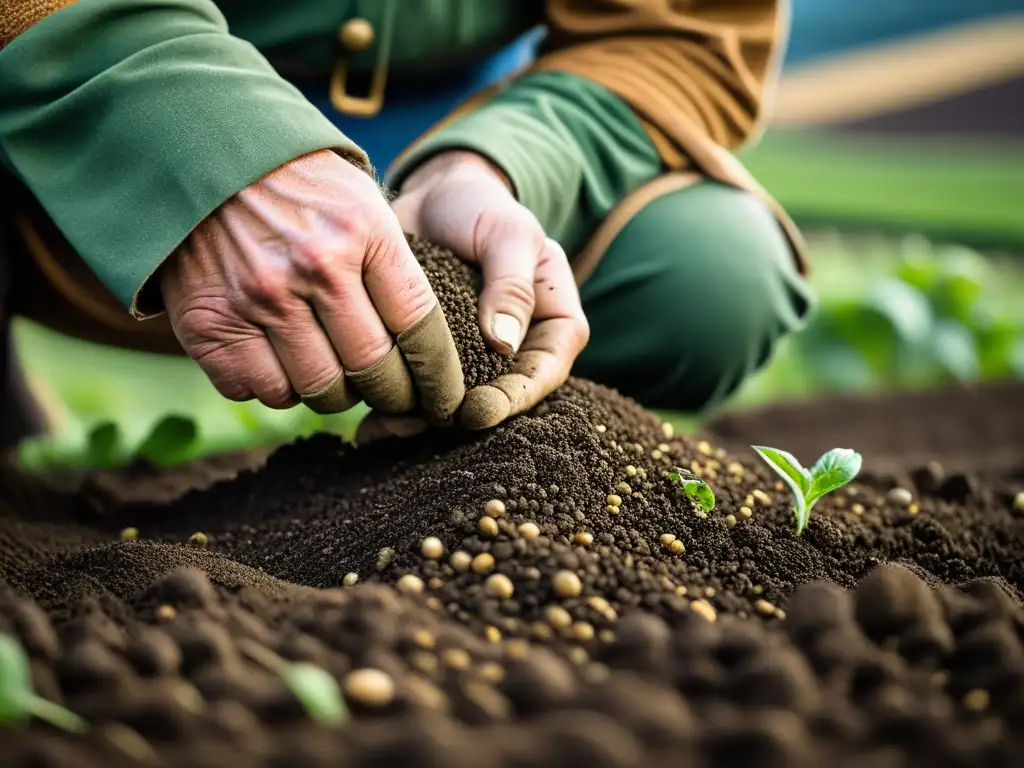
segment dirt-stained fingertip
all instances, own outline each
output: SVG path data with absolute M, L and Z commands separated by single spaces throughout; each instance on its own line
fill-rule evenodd
M 431 421 L 445 422 L 451 419 L 465 395 L 464 377 L 457 349 L 440 304 L 436 304 L 420 321 L 398 335 L 397 342 L 410 371 L 419 396 L 420 406 Z

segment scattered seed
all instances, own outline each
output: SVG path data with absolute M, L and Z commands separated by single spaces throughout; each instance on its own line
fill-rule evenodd
M 651 454 L 651 458 L 654 460 L 661 460 L 664 456 L 663 452 L 659 449 L 654 449 Z
M 461 648 L 453 648 L 444 649 L 441 655 L 442 662 L 449 668 L 457 670 L 464 670 L 469 669 L 472 663 L 472 659 L 467 651 Z
M 550 605 L 545 610 L 545 618 L 551 625 L 558 629 L 565 629 L 572 625 L 572 618 L 570 613 L 563 607 L 556 605 Z
M 432 650 L 436 645 L 436 637 L 429 631 L 425 629 L 418 629 L 413 633 L 412 638 L 413 642 L 416 646 L 425 650 Z
M 621 510 L 619 506 L 613 505 L 606 506 L 606 511 L 608 514 L 615 515 L 619 514 Z
M 725 516 L 725 522 L 727 527 L 731 528 L 735 526 L 737 522 L 737 518 L 733 514 L 729 514 Z
M 603 643 L 609 645 L 615 642 L 616 636 L 613 630 L 609 629 L 603 629 L 598 632 L 598 640 Z
M 343 687 L 346 697 L 351 700 L 368 707 L 382 707 L 387 705 L 393 700 L 395 693 L 395 684 L 391 676 L 380 670 L 372 668 L 361 668 L 353 671 L 346 676 Z
M 455 572 L 466 572 L 471 566 L 473 558 L 470 554 L 462 550 L 457 550 L 450 555 L 449 559 L 449 563 Z
M 577 574 L 568 570 L 560 570 L 555 573 L 552 580 L 552 584 L 555 591 L 560 597 L 567 598 L 578 597 L 582 592 L 582 582 Z
M 701 453 L 705 455 L 709 456 L 713 454 L 713 450 L 710 444 L 706 441 L 698 441 L 697 450 Z
M 612 506 L 619 507 L 622 503 L 622 499 L 619 495 L 615 494 L 610 494 L 607 498 L 607 504 Z
M 487 536 L 496 537 L 499 532 L 499 528 L 497 522 L 493 517 L 487 516 L 482 516 L 479 520 L 478 527 L 481 533 Z
M 781 608 L 777 608 L 775 614 L 780 621 L 785 620 L 786 616 L 786 612 Z
M 504 574 L 496 573 L 488 577 L 484 583 L 484 589 L 486 594 L 490 597 L 505 600 L 510 599 L 514 593 L 514 586 L 510 578 Z
M 752 508 L 755 504 L 755 500 L 753 494 L 748 494 L 744 500 L 744 505 Z
M 589 546 L 593 544 L 594 539 L 592 534 L 586 531 L 579 531 L 574 536 L 574 542 L 579 545 L 584 546 Z
M 701 510 L 696 510 L 694 514 L 700 519 L 704 520 L 708 519 L 708 515 L 705 511 Z
M 599 433 L 600 434 L 605 434 L 607 430 L 606 426 L 602 424 L 599 424 L 595 426 L 595 431 Z
M 580 642 L 589 642 L 595 638 L 596 634 L 593 626 L 589 622 L 577 621 L 572 626 L 572 634 L 574 639 Z
M 349 572 L 345 574 L 342 582 L 344 586 L 351 586 L 355 585 L 359 581 L 359 577 L 358 573 L 353 572 Z
M 908 514 L 913 515 L 918 514 L 920 510 L 918 504 L 912 502 L 907 509 Z
M 192 534 L 189 538 L 188 543 L 191 546 L 199 548 L 205 548 L 208 546 L 209 540 L 205 533 L 198 531 Z
M 421 543 L 421 552 L 424 557 L 431 560 L 436 560 L 443 557 L 445 549 L 444 545 L 438 537 L 425 537 Z
M 913 501 L 913 494 L 908 489 L 901 487 L 895 487 L 888 491 L 887 496 L 888 500 L 899 506 L 908 507 Z
M 751 495 L 759 502 L 763 505 L 767 506 L 771 504 L 771 497 L 761 489 L 755 489 Z
M 1013 507 L 1016 512 L 1024 514 L 1024 491 L 1017 493 L 1014 499 Z
M 486 661 L 479 665 L 477 669 L 477 673 L 483 679 L 496 684 L 503 681 L 505 674 L 503 667 L 496 662 L 490 661 Z
M 490 625 L 485 628 L 485 639 L 492 644 L 498 645 L 502 639 L 501 631 L 496 627 Z
M 741 506 L 739 510 L 740 516 L 744 519 L 749 519 L 753 514 L 752 509 L 748 506 Z
M 173 620 L 176 616 L 176 610 L 172 605 L 163 604 L 158 606 L 155 613 L 157 618 L 162 621 L 168 621 Z
M 506 505 L 501 499 L 490 499 L 485 506 L 485 514 L 496 519 L 502 517 L 506 514 Z
M 692 611 L 702 618 L 710 622 L 717 622 L 717 614 L 714 608 L 709 603 L 701 599 L 691 601 L 690 606 Z
M 673 554 L 682 554 L 685 550 L 685 546 L 682 541 L 677 539 L 669 544 L 669 551 Z
M 975 712 L 981 712 L 987 710 L 990 704 L 990 692 L 985 689 L 978 688 L 968 691 L 963 698 L 963 705 L 969 710 Z
M 529 541 L 537 539 L 541 533 L 540 529 L 534 522 L 524 522 L 518 528 L 519 534 L 525 539 Z
M 759 613 L 766 616 L 773 616 L 776 612 L 776 607 L 765 599 L 758 599 L 754 604 L 754 609 Z
M 138 529 L 133 527 L 126 527 L 120 533 L 120 539 L 125 542 L 131 542 L 136 540 L 138 536 Z
M 676 536 L 674 534 L 666 533 L 660 535 L 660 541 L 663 546 L 667 548 L 676 540 Z
M 377 571 L 381 571 L 387 568 L 393 561 L 396 555 L 394 548 L 390 547 L 385 547 L 379 551 L 375 565 Z
M 633 465 L 627 465 L 625 469 L 627 477 L 633 477 L 637 475 L 637 468 Z
M 859 503 L 853 503 L 850 508 L 852 513 L 859 515 L 864 515 L 865 509 L 863 505 Z
M 632 491 L 632 487 L 628 483 L 624 482 L 620 482 L 615 486 L 616 491 L 623 495 L 629 495 Z
M 531 626 L 531 634 L 536 639 L 545 642 L 551 640 L 554 634 L 552 627 L 545 623 L 539 621 L 533 623 Z
M 482 575 L 490 572 L 495 567 L 495 558 L 489 553 L 484 552 L 477 555 L 472 559 L 471 567 L 474 572 Z
M 396 583 L 396 589 L 403 594 L 410 595 L 421 594 L 424 590 L 425 586 L 423 580 L 414 574 L 404 574 Z
M 726 468 L 726 471 L 730 474 L 741 476 L 745 474 L 745 470 L 742 464 L 734 461 L 729 463 Z

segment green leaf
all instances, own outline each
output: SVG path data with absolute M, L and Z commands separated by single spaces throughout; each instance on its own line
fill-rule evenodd
M 348 714 L 340 688 L 335 678 L 322 668 L 309 663 L 291 663 L 282 674 L 282 678 L 291 691 L 302 704 L 311 718 L 322 725 L 330 727 L 341 725 L 347 718 Z
M 971 381 L 977 379 L 981 371 L 978 349 L 973 335 L 967 327 L 956 320 L 939 320 L 935 325 L 930 343 L 935 361 L 950 375 L 958 381 Z
M 811 488 L 811 475 L 794 456 L 782 450 L 764 446 L 751 446 L 789 485 L 794 492 L 798 492 L 804 496 Z
M 704 481 L 700 479 L 688 479 L 683 482 L 683 489 L 689 499 L 698 505 L 703 511 L 708 512 L 712 511 L 715 506 L 715 497 L 713 492 L 709 485 Z
M 94 426 L 88 433 L 86 450 L 89 463 L 93 466 L 102 467 L 108 467 L 115 466 L 122 451 L 122 439 L 119 426 L 114 421 L 107 421 Z
M 28 660 L 20 644 L 10 635 L 0 633 L 0 725 L 13 725 L 25 723 L 31 717 L 27 704 L 33 695 Z
M 809 507 L 806 502 L 806 496 L 810 489 L 812 484 L 810 473 L 803 467 L 797 459 L 787 452 L 765 446 L 751 446 L 772 469 L 786 482 L 790 489 L 794 500 L 794 511 L 796 522 L 796 535 L 800 535 L 806 526 L 809 518 Z
M 811 487 L 807 500 L 808 514 L 811 507 L 823 496 L 849 483 L 860 471 L 862 464 L 862 456 L 857 452 L 851 449 L 835 448 L 824 454 L 811 469 L 812 482 Z
M 198 429 L 194 420 L 185 416 L 170 414 L 158 421 L 136 451 L 136 456 L 157 464 L 166 465 L 179 462 L 186 456 L 198 437 Z

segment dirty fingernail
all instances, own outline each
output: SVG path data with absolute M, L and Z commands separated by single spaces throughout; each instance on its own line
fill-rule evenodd
M 522 326 L 518 319 L 514 316 L 502 313 L 497 313 L 492 320 L 491 327 L 492 333 L 496 340 L 507 346 L 513 354 L 517 352 L 522 340 Z

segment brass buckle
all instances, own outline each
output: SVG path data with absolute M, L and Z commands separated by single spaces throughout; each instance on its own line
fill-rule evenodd
M 338 111 L 347 115 L 362 117 L 373 117 L 380 113 L 383 107 L 387 81 L 395 13 L 395 0 L 385 0 L 386 5 L 377 61 L 372 76 L 369 94 L 365 97 L 358 97 L 347 93 L 346 88 L 349 69 L 349 59 L 352 54 L 339 58 L 332 75 L 329 94 L 332 105 Z

